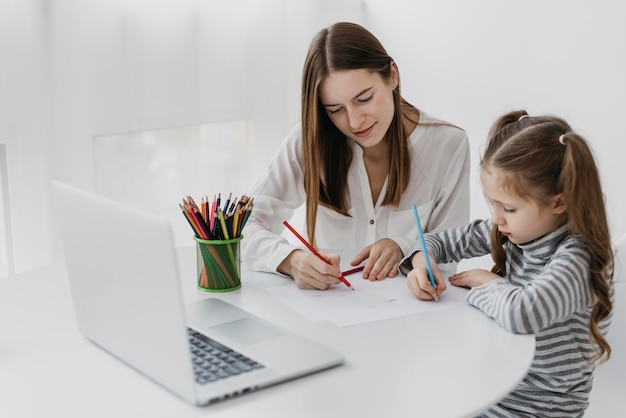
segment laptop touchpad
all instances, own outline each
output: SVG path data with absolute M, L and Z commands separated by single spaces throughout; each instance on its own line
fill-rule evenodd
M 277 330 L 267 326 L 264 324 L 252 318 L 245 318 L 218 325 L 211 327 L 211 329 L 230 339 L 231 339 L 241 344 L 248 345 L 265 341 L 282 335 L 284 335 Z

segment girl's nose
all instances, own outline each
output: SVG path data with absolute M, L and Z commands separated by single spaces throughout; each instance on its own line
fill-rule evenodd
M 500 225 L 504 224 L 504 218 L 500 212 L 496 210 L 492 210 L 491 217 L 492 222 L 496 225 Z

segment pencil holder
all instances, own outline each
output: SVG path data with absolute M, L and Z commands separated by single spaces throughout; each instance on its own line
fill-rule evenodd
M 226 292 L 236 290 L 241 287 L 240 266 L 240 242 L 243 236 L 228 240 L 206 240 L 200 239 L 194 236 L 196 242 L 197 252 L 197 286 L 199 290 L 211 292 Z

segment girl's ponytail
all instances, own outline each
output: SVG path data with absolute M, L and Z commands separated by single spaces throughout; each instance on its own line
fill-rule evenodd
M 590 269 L 593 290 L 596 297 L 596 303 L 593 308 L 590 320 L 590 337 L 597 345 L 597 353 L 594 359 L 608 360 L 611 353 L 611 348 L 599 329 L 599 323 L 609 316 L 612 310 L 612 304 L 610 294 L 611 290 L 612 272 L 606 280 L 609 267 L 613 265 L 613 253 L 609 237 L 610 233 L 605 213 L 604 195 L 600 186 L 600 179 L 593 154 L 583 138 L 572 132 L 567 132 L 558 138 L 565 150 L 563 165 L 559 179 L 559 185 L 565 196 L 568 206 L 568 228 L 574 233 L 581 235 L 587 244 L 591 256 Z

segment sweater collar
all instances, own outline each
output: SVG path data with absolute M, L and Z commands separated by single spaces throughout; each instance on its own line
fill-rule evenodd
M 524 252 L 527 256 L 531 254 L 535 257 L 545 260 L 550 258 L 556 251 L 556 250 L 563 240 L 569 235 L 569 231 L 567 225 L 563 225 L 550 233 L 530 242 L 523 244 L 514 244 Z

